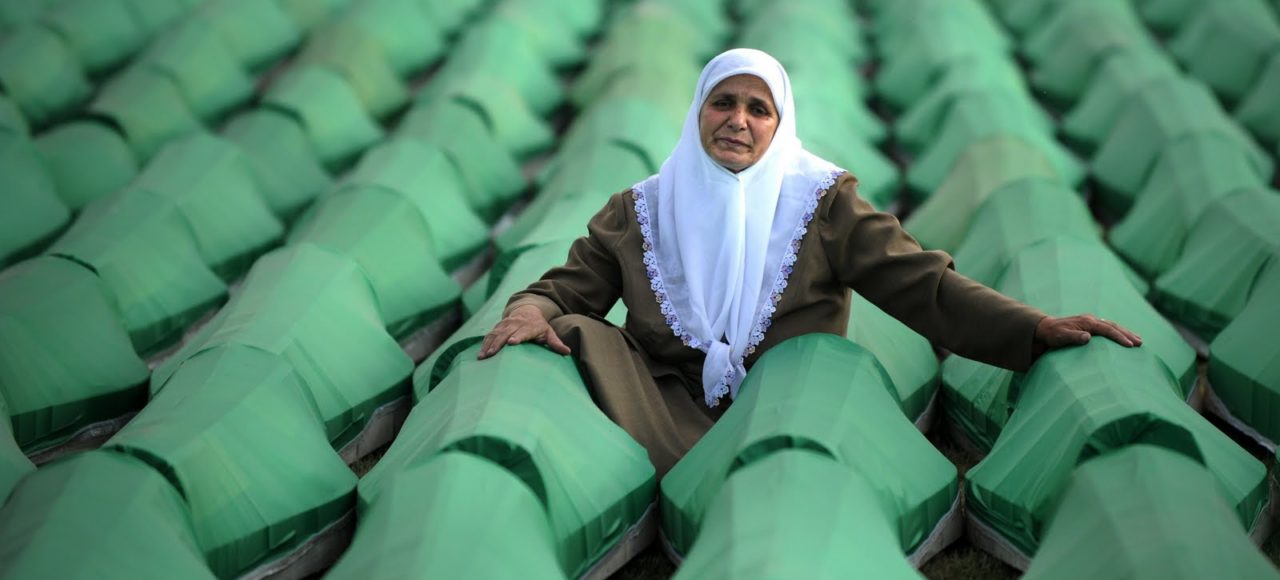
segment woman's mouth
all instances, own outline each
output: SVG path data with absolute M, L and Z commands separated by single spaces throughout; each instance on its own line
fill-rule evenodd
M 749 148 L 749 145 L 746 143 L 735 139 L 724 137 L 720 137 L 716 139 L 723 144 L 732 147 L 736 147 Z

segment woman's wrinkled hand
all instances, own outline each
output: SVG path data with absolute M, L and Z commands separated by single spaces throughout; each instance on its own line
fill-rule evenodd
M 536 306 L 527 305 L 514 309 L 496 325 L 485 337 L 477 358 L 482 360 L 497 354 L 504 346 L 518 344 L 529 341 L 533 341 L 546 346 L 558 354 L 567 355 L 572 352 L 560 339 Z
M 1044 317 L 1037 326 L 1035 333 L 1036 342 L 1048 349 L 1087 344 L 1094 335 L 1105 337 L 1125 347 L 1137 347 L 1143 344 L 1140 336 L 1114 322 L 1098 318 L 1090 314 L 1069 317 Z

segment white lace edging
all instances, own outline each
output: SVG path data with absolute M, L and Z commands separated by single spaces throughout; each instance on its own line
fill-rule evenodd
M 747 357 L 754 353 L 772 324 L 772 320 L 793 271 L 803 239 L 814 216 L 818 205 L 827 192 L 835 183 L 844 170 L 832 170 L 820 181 L 813 196 L 808 200 L 799 224 L 795 228 L 791 241 L 783 257 L 769 297 L 761 306 L 743 355 L 733 362 L 714 388 L 705 395 L 705 403 L 711 408 L 718 406 L 719 400 L 730 392 L 738 367 L 743 366 Z M 646 274 L 666 322 L 674 334 L 687 346 L 705 351 L 708 347 L 685 330 L 674 307 L 667 294 L 658 262 L 652 236 L 651 218 L 644 188 L 644 181 L 633 186 L 632 195 L 643 240 L 643 260 L 646 267 Z

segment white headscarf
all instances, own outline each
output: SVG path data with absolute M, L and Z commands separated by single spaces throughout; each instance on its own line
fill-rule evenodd
M 670 327 L 686 344 L 707 352 L 702 377 L 706 405 L 714 407 L 725 393 L 735 398 L 745 373 L 744 360 L 762 340 L 795 259 L 795 253 L 821 193 L 833 183 L 842 170 L 804 150 L 796 134 L 795 107 L 789 79 L 781 64 L 763 51 L 734 48 L 715 57 L 703 69 L 677 146 L 661 167 L 660 173 L 635 186 L 637 210 L 646 242 L 645 259 L 652 286 Z M 742 73 L 760 77 L 770 89 L 780 119 L 770 147 L 756 163 L 736 174 L 715 162 L 703 149 L 699 127 L 700 110 L 708 95 L 722 80 Z

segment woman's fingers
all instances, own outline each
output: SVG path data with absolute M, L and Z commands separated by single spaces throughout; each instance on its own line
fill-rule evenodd
M 567 355 L 571 354 L 570 348 L 566 345 L 562 341 L 549 325 L 544 335 L 544 343 L 552 350 L 562 355 Z

